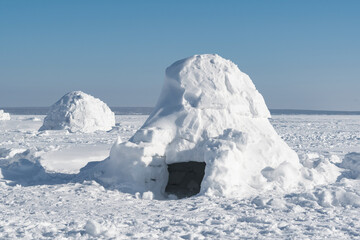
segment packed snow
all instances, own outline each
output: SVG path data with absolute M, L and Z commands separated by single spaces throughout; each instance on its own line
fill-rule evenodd
M 112 131 L 91 133 L 60 131 L 51 131 L 37 132 L 43 122 L 30 120 L 35 118 L 43 120 L 44 116 L 26 116 L 12 115 L 12 120 L 0 122 L 0 195 L 0 239 L 59 239 L 63 238 L 78 239 L 100 238 L 131 239 L 147 239 L 151 238 L 172 239 L 236 239 L 240 238 L 261 239 L 359 239 L 360 225 L 360 180 L 358 176 L 360 150 L 360 116 L 337 116 L 275 115 L 270 120 L 276 131 L 299 156 L 300 162 L 312 168 L 323 169 L 323 177 L 330 177 L 333 168 L 342 173 L 334 183 L 319 185 L 312 189 L 304 189 L 283 194 L 279 192 L 265 193 L 246 198 L 232 198 L 202 195 L 178 200 L 155 200 L 151 192 L 125 193 L 113 187 L 105 187 L 92 180 L 85 181 L 77 178 L 81 168 L 94 159 L 91 153 L 98 156 L 98 162 L 108 157 L 109 150 L 120 135 L 124 143 L 142 126 L 148 117 L 143 115 L 125 116 L 116 116 L 116 126 Z
M 59 101 L 52 105 L 45 119 L 43 124 L 39 130 L 41 131 L 48 130 L 67 130 L 71 132 L 75 132 L 79 131 L 84 132 L 93 132 L 99 130 L 106 131 L 111 130 L 115 123 L 115 115 L 107 105 L 99 99 L 80 91 L 76 91 L 65 94 Z
M 313 182 L 307 183 L 310 174 L 316 174 L 316 171 L 310 172 L 301 168 L 298 157 L 277 134 L 268 120 L 270 115 L 263 98 L 247 74 L 242 73 L 234 63 L 217 55 L 206 54 L 193 56 L 179 61 L 167 68 L 164 86 L 157 105 L 145 123 L 129 141 L 115 143 L 110 154 L 110 158 L 99 167 L 94 174 L 95 179 L 105 184 L 121 184 L 126 191 L 135 192 L 151 191 L 158 198 L 174 195 L 181 197 L 202 194 L 242 198 L 256 195 L 263 191 L 292 190 L 300 185 L 307 186 Z
M 5 112 L 3 111 L 5 110 L 0 109 L 0 121 L 3 120 L 10 120 L 10 114 Z

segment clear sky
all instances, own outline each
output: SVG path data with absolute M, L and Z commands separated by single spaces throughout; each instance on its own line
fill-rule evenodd
M 215 53 L 236 63 L 242 71 L 250 75 L 258 90 L 262 93 L 269 108 L 283 109 L 348 110 L 360 110 L 360 1 L 304 0 L 277 1 L 273 0 L 255 1 L 228 0 L 154 1 L 54 0 L 0 0 L 0 106 L 6 107 L 23 106 L 50 106 L 68 91 L 81 90 L 101 99 L 110 106 L 154 106 L 163 84 L 165 68 L 177 60 L 199 53 Z

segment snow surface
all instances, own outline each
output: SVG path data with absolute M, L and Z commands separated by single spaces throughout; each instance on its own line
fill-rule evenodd
M 206 163 L 205 174 L 201 183 L 200 194 L 213 195 L 242 198 L 253 196 L 266 191 L 293 191 L 297 188 L 310 188 L 317 185 L 335 181 L 340 172 L 335 168 L 325 169 L 332 172 L 326 177 L 321 173 L 322 169 L 305 167 L 300 164 L 297 154 L 280 138 L 273 128 L 268 119 L 270 115 L 263 98 L 257 90 L 248 75 L 242 73 L 234 63 L 217 55 L 206 54 L 193 56 L 179 61 L 167 68 L 164 86 L 158 102 L 152 113 L 141 128 L 128 141 L 115 143 L 110 154 L 110 158 L 95 169 L 94 178 L 102 183 L 122 185 L 123 190 L 131 193 L 152 191 L 157 198 L 168 197 L 165 191 L 169 179 L 168 164 L 193 161 Z M 191 182 L 187 185 L 190 190 L 199 188 L 196 182 Z
M 5 111 L 0 109 L 0 121 L 3 120 L 10 120 L 10 114 L 5 112 L 3 112 Z
M 45 119 L 43 124 L 39 130 L 41 131 L 46 130 L 63 130 L 65 129 L 71 132 L 75 132 L 79 131 L 84 132 L 93 132 L 99 130 L 106 131 L 111 130 L 115 123 L 115 115 L 106 104 L 99 99 L 80 91 L 76 91 L 65 94 L 59 101 L 52 105 Z
M 316 176 L 326 178 L 332 178 L 331 174 L 340 170 L 341 174 L 334 183 L 326 183 L 311 189 L 300 189 L 284 193 L 276 191 L 264 193 L 241 199 L 204 195 L 178 200 L 155 200 L 150 192 L 141 192 L 134 194 L 125 193 L 115 188 L 105 187 L 91 180 L 87 181 L 78 178 L 80 174 L 76 174 L 87 161 L 93 160 L 90 153 L 95 145 L 94 154 L 109 151 L 113 143 L 120 135 L 125 143 L 143 124 L 149 116 L 116 116 L 116 126 L 112 131 L 106 132 L 89 133 L 61 131 L 37 131 L 42 123 L 31 119 L 41 119 L 45 116 L 25 116 L 13 115 L 11 121 L 0 121 L 0 239 L 97 239 L 240 239 L 360 239 L 360 181 L 356 171 L 360 154 L 360 116 L 323 116 L 289 115 L 275 116 L 270 120 L 275 129 L 288 145 L 296 151 L 303 167 L 323 173 Z M 73 159 L 69 158 L 75 151 L 75 146 L 79 146 L 79 151 Z M 47 156 L 58 153 L 51 161 Z M 102 161 L 109 154 L 105 154 L 97 160 Z M 71 163 L 76 157 L 78 164 Z

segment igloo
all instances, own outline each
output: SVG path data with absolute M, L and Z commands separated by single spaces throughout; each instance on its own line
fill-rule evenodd
M 65 129 L 71 132 L 81 132 L 90 133 L 99 130 L 106 131 L 111 130 L 114 125 L 115 127 L 115 115 L 105 103 L 99 99 L 80 91 L 74 91 L 64 95 L 61 99 L 51 106 L 39 131 L 46 130 L 61 130 Z
M 115 182 L 128 189 L 135 192 L 151 191 L 158 196 L 164 196 L 175 195 L 180 198 L 198 194 L 215 195 L 234 197 L 247 197 L 264 190 L 293 188 L 297 185 L 300 175 L 299 171 L 300 167 L 298 156 L 278 135 L 268 120 L 270 114 L 262 96 L 256 89 L 249 76 L 239 70 L 235 64 L 217 55 L 206 54 L 193 56 L 176 62 L 166 69 L 165 82 L 158 103 L 149 117 L 141 128 L 126 142 L 117 141 L 112 147 L 109 159 L 102 165 L 102 169 L 96 174 L 97 178 L 103 182 L 111 183 Z
M 3 111 L 5 110 L 0 109 L 0 120 L 10 120 L 10 114 L 5 112 Z

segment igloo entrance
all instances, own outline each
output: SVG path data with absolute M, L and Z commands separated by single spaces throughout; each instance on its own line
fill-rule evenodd
M 169 177 L 165 192 L 169 194 L 173 194 L 180 198 L 189 197 L 198 194 L 200 191 L 201 183 L 203 179 L 205 172 L 205 168 L 206 164 L 203 162 L 197 162 L 191 161 L 189 162 L 185 162 L 170 164 L 168 166 Z

